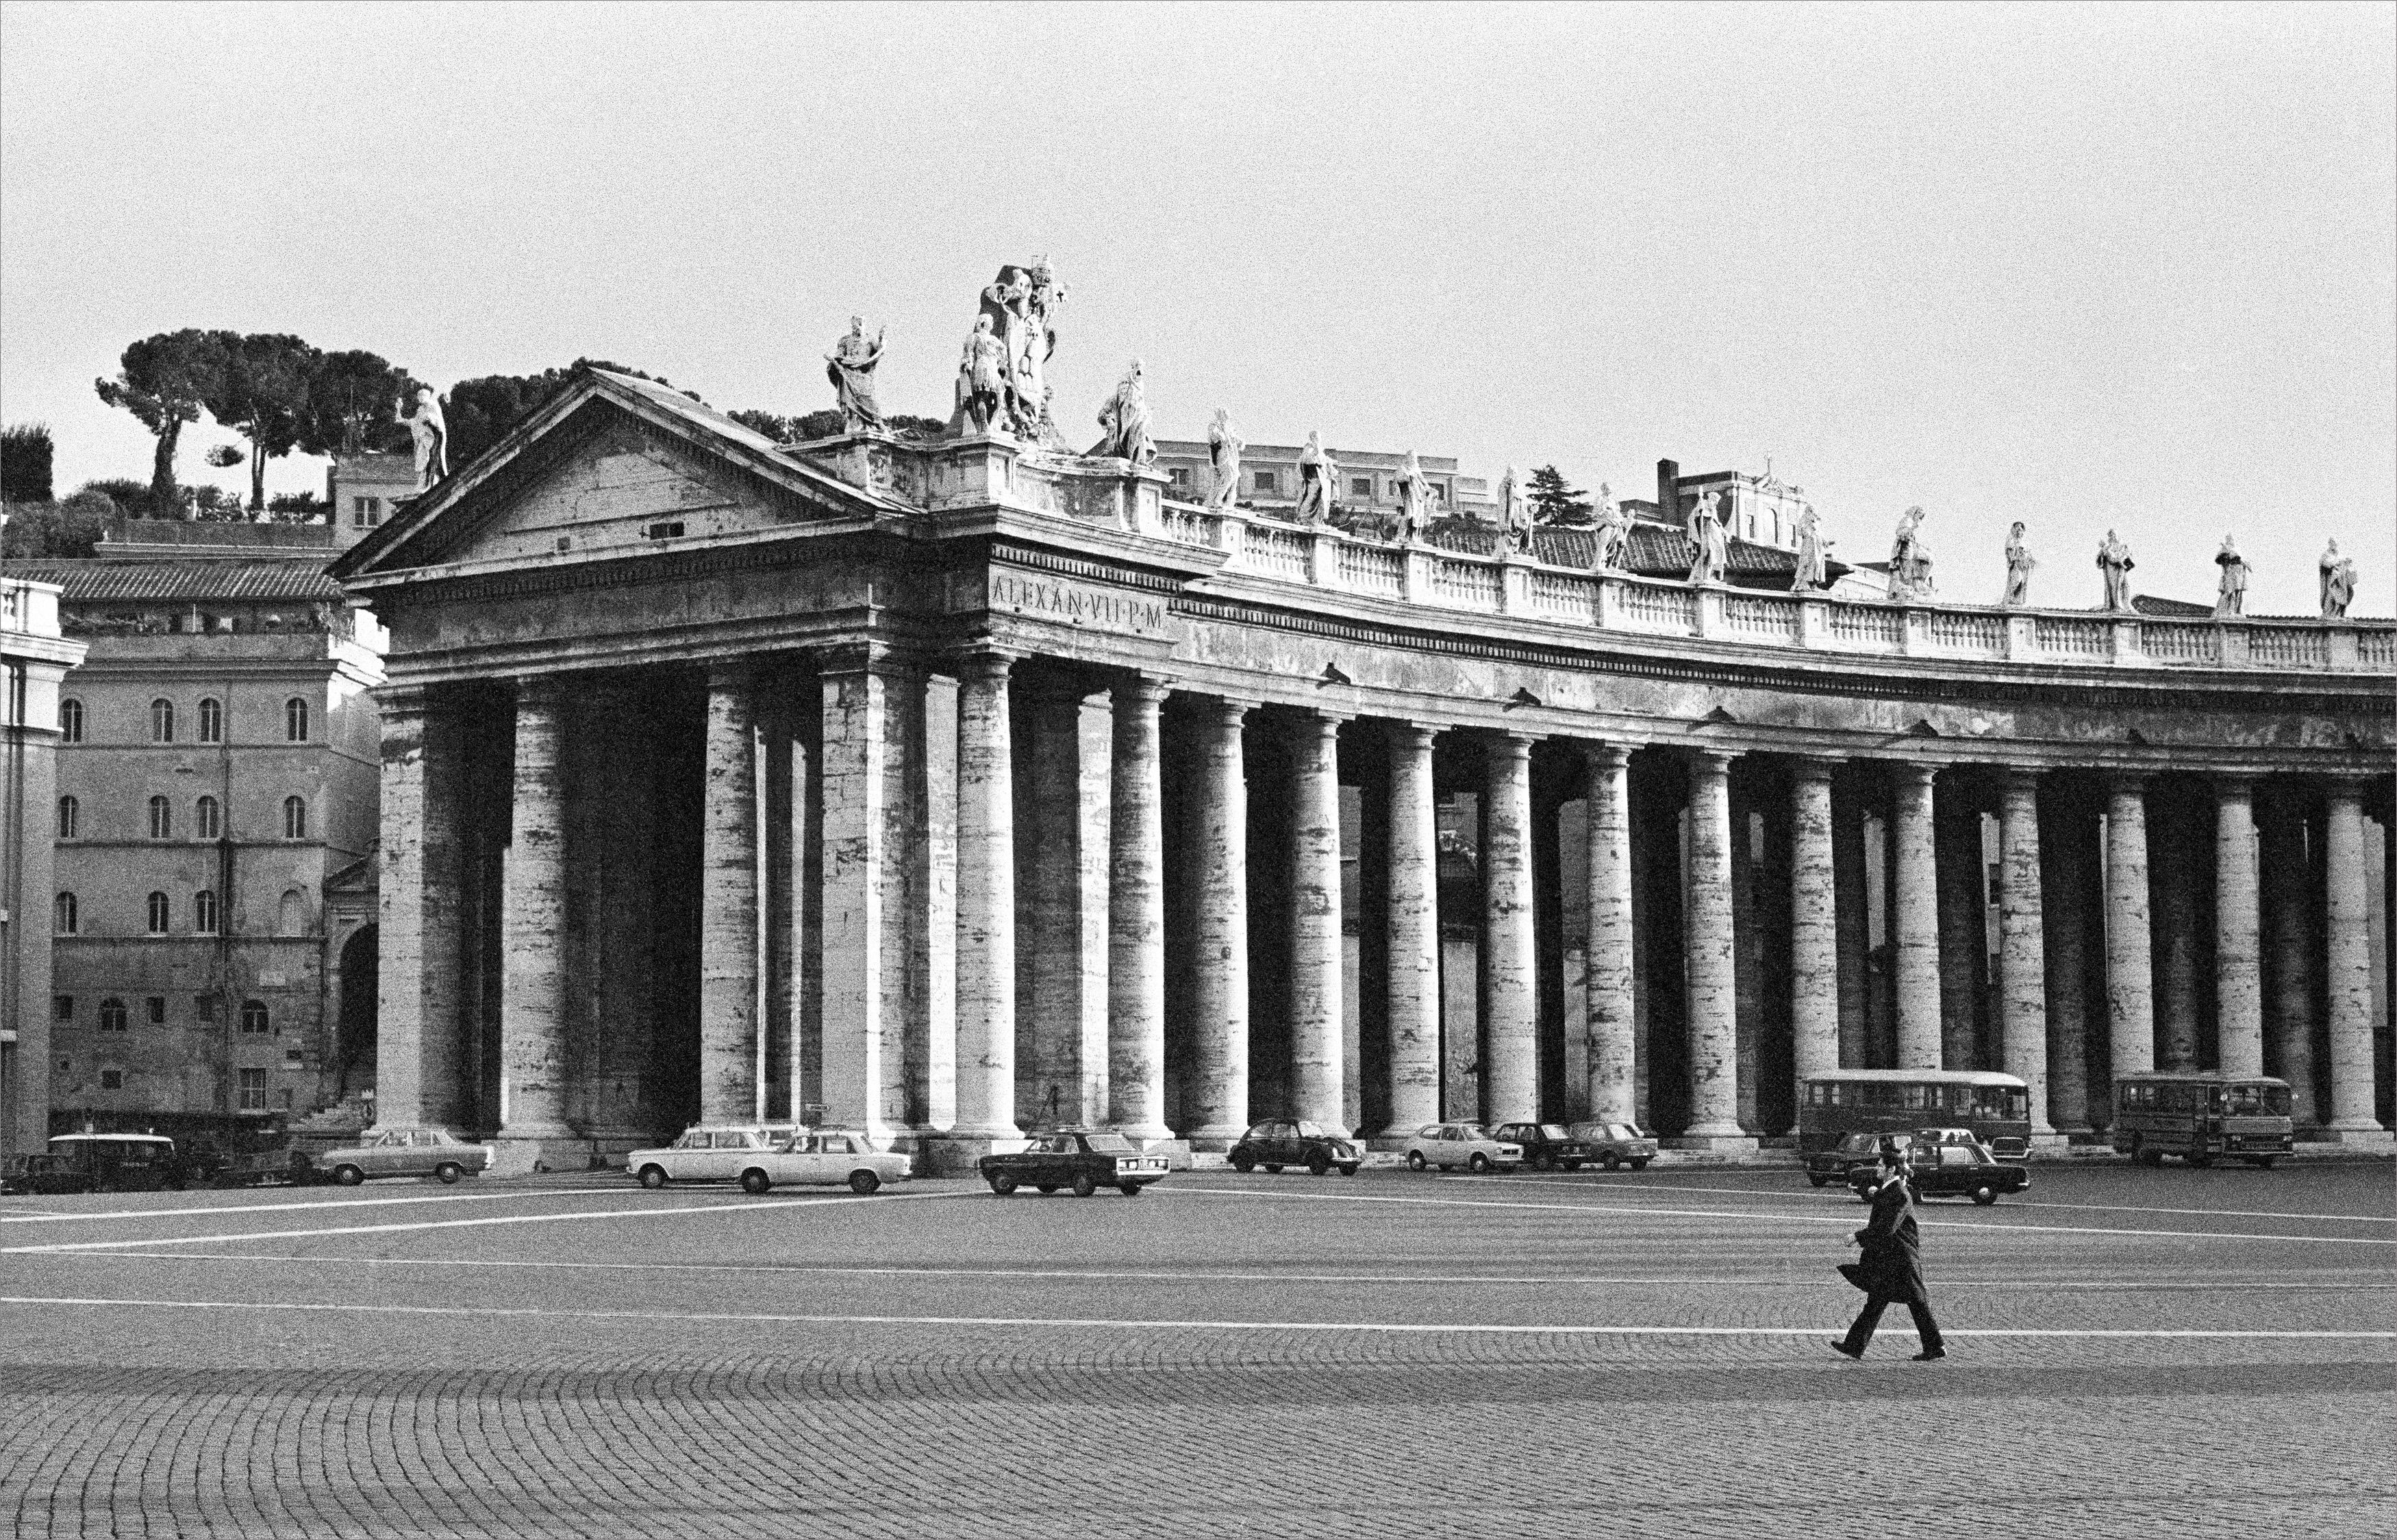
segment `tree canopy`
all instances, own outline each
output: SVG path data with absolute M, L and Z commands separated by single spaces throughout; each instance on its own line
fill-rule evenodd
M 231 334 L 188 328 L 154 335 L 128 345 L 120 357 L 120 372 L 114 380 L 97 379 L 94 385 L 102 401 L 131 412 L 155 437 L 150 496 L 163 503 L 174 500 L 177 485 L 173 460 L 183 424 L 197 421 L 209 395 L 216 390 L 224 357 L 219 339 Z
M 1555 465 L 1551 463 L 1537 467 L 1530 475 L 1527 489 L 1527 499 L 1533 507 L 1535 522 L 1547 525 L 1577 525 L 1591 520 L 1593 510 L 1583 490 L 1572 488 Z
M 0 501 L 47 503 L 52 500 L 54 441 L 47 423 L 11 423 L 0 429 Z

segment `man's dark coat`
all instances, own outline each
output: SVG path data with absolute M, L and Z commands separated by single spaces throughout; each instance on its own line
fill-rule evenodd
M 1842 1265 L 1841 1270 L 1872 1300 L 1887 1303 L 1927 1304 L 1927 1294 L 1921 1268 L 1919 1232 L 1908 1190 L 1902 1177 L 1894 1176 L 1883 1181 L 1871 1196 L 1871 1217 L 1860 1234 L 1862 1252 L 1858 1262 Z

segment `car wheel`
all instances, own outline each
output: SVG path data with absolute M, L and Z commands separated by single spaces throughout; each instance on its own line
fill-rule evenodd
M 1256 1163 L 1251 1155 L 1244 1152 L 1231 1156 L 1229 1163 L 1235 1171 L 1243 1173 L 1248 1173 L 1253 1171 Z
M 361 1169 L 353 1164 L 342 1164 L 335 1169 L 333 1175 L 335 1183 L 346 1186 L 355 1186 L 363 1182 L 365 1174 Z
M 1331 1163 L 1324 1156 L 1318 1154 L 1310 1158 L 1307 1164 L 1309 1172 L 1313 1176 L 1319 1177 L 1328 1173 L 1331 1168 Z
M 1998 1194 L 1994 1188 L 1985 1184 L 1974 1189 L 1971 1196 L 1975 1203 L 1981 1206 L 1991 1206 L 1997 1201 Z
M 1087 1199 L 1094 1195 L 1098 1185 L 1091 1173 L 1085 1172 L 1077 1173 L 1072 1184 L 1072 1190 L 1075 1197 Z
M 881 1179 L 876 1172 L 869 1170 L 862 1170 L 852 1172 L 849 1178 L 848 1184 L 852 1193 L 862 1197 L 874 1195 L 881 1185 Z
M 1603 1169 L 1609 1172 L 1614 1172 L 1619 1170 L 1621 1163 L 1620 1157 L 1611 1153 L 1602 1158 L 1601 1162 Z
M 637 1178 L 644 1188 L 652 1189 L 662 1188 L 667 1185 L 668 1177 L 663 1169 L 654 1164 L 643 1167 Z
M 1583 1162 L 1577 1158 L 1563 1162 L 1563 1169 L 1569 1173 L 1575 1173 L 1581 1169 Z
M 770 1187 L 770 1180 L 763 1170 L 753 1168 L 742 1172 L 738 1184 L 746 1194 L 757 1195 L 766 1193 Z
M 2201 1169 L 2210 1168 L 2214 1163 L 2214 1158 L 2210 1155 L 2190 1154 L 2185 1158 L 2189 1165 Z
M 1490 1162 L 1482 1153 L 1477 1151 L 1472 1154 L 1467 1164 L 1468 1171 L 1478 1173 L 1485 1172 L 1489 1170 Z
M 1052 1183 L 1036 1184 L 1036 1191 L 1044 1196 L 1052 1195 L 1057 1189 L 1057 1185 Z
M 1359 1166 L 1356 1163 L 1346 1163 L 1339 1167 L 1341 1174 L 1345 1177 L 1354 1177 L 1358 1172 Z
M 1809 1180 L 1812 1186 L 1818 1189 L 1827 1185 L 1828 1182 L 1828 1177 L 1819 1173 L 1809 1173 Z
M 1282 1172 L 1283 1164 L 1270 1162 L 1264 1165 L 1264 1170 L 1268 1172 L 1277 1174 Z
M 436 1167 L 435 1172 L 436 1179 L 444 1185 L 455 1185 L 462 1176 L 462 1170 L 457 1163 L 444 1161 Z
M 1420 1151 L 1410 1151 L 1406 1158 L 1406 1164 L 1411 1171 L 1419 1172 L 1426 1170 L 1427 1162 Z
M 1636 1172 L 1644 1170 L 1649 1165 L 1649 1160 L 1646 1157 L 1633 1159 L 1630 1163 L 1632 1169 Z
M 1134 1198 L 1139 1197 L 1143 1189 L 1143 1185 L 1136 1182 L 1125 1182 L 1118 1184 L 1118 1190 L 1125 1196 L 1129 1198 Z
M 2273 1167 L 2275 1158 L 2270 1156 L 2250 1158 L 2250 1163 L 2259 1169 L 2270 1170 Z
M 1002 1197 L 1011 1195 L 1017 1188 L 1017 1180 L 1011 1173 L 998 1172 L 989 1176 L 989 1184 L 994 1194 Z

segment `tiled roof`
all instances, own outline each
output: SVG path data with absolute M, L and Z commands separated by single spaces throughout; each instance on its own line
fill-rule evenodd
M 21 560 L 4 563 L 7 574 L 60 584 L 62 602 L 179 602 L 232 600 L 338 602 L 343 596 L 340 586 L 328 577 L 322 561 L 311 558 L 161 560 L 93 558 L 74 560 Z

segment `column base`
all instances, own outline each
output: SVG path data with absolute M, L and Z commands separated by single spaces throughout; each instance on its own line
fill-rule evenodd
M 976 1162 L 984 1155 L 1015 1153 L 1025 1148 L 1029 1141 L 1021 1135 L 1004 1136 L 950 1133 L 919 1138 L 911 1151 L 914 1172 L 917 1176 L 976 1175 Z
M 516 1176 L 557 1172 L 585 1172 L 593 1169 L 600 1152 L 594 1141 L 566 1130 L 552 1133 L 525 1133 L 503 1132 L 485 1142 L 493 1154 L 485 1173 L 497 1176 Z
M 1225 1153 L 1245 1135 L 1247 1125 L 1235 1127 L 1218 1125 L 1201 1127 L 1184 1135 L 1181 1141 L 1191 1152 Z
M 1185 1171 L 1193 1168 L 1194 1146 L 1191 1140 L 1169 1135 L 1154 1138 L 1130 1136 L 1145 1154 L 1162 1154 L 1168 1157 L 1169 1171 Z
M 2321 1131 L 2319 1137 L 2324 1142 L 2335 1143 L 2345 1148 L 2363 1150 L 2388 1151 L 2397 1148 L 2397 1132 L 2371 1122 L 2336 1123 Z
M 1661 1148 L 1692 1153 L 1723 1155 L 1755 1155 L 1760 1149 L 1759 1140 L 1754 1136 L 1740 1132 L 1718 1133 L 1693 1132 L 1678 1137 L 1660 1140 Z
M 2036 1157 L 2061 1157 L 2068 1154 L 2072 1141 L 2065 1132 L 2052 1130 L 2033 1132 L 2029 1138 L 2028 1143 L 2030 1153 Z

